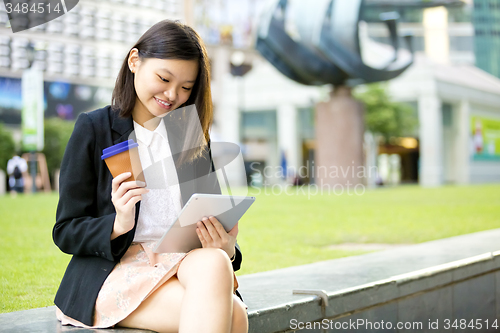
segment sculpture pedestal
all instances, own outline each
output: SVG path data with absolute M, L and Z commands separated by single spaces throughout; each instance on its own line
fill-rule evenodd
M 328 102 L 318 103 L 316 107 L 316 153 L 314 173 L 315 173 L 315 184 L 324 190 L 334 190 L 338 194 L 342 189 L 346 190 L 357 185 L 363 185 L 367 174 L 364 165 L 363 143 L 364 131 L 364 106 L 352 97 L 351 88 L 344 86 L 335 87 Z

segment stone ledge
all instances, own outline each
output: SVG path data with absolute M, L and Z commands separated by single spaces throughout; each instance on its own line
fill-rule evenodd
M 242 276 L 238 278 L 242 295 L 249 308 L 250 332 L 260 333 L 285 331 L 290 329 L 290 319 L 296 319 L 303 322 L 319 320 L 323 318 L 335 318 L 398 299 L 444 286 L 500 269 L 499 243 L 500 229 L 481 232 L 413 245 L 397 249 L 338 259 Z M 323 315 L 319 296 L 292 295 L 293 289 L 314 289 L 325 290 L 328 296 L 329 306 L 325 308 Z
M 56 317 L 55 311 L 56 309 L 54 305 L 49 307 L 33 309 L 22 311 L 0 314 L 0 332 L 19 333 L 56 333 L 70 332 L 93 333 L 146 333 L 151 331 L 132 329 L 127 329 L 123 328 L 119 329 L 86 329 L 69 326 L 62 326 Z
M 292 318 L 303 322 L 319 320 L 323 318 L 336 318 L 371 307 L 463 281 L 491 272 L 500 271 L 500 254 L 498 242 L 500 238 L 500 229 L 487 231 L 444 239 L 385 251 L 321 262 L 248 275 L 239 276 L 240 290 L 249 309 L 250 332 L 260 333 L 286 331 L 290 329 L 290 322 Z M 78 330 L 80 332 L 118 332 L 122 333 L 145 332 L 141 330 L 121 329 L 92 330 L 80 329 L 60 325 L 55 316 L 55 306 L 3 314 L 0 314 L 0 332 L 66 332 Z M 325 290 L 329 301 L 329 307 L 322 307 L 322 301 L 318 296 L 296 295 L 291 294 L 294 289 L 316 289 Z

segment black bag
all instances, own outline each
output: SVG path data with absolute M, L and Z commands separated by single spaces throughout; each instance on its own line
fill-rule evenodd
M 17 166 L 16 166 L 13 172 L 13 175 L 15 179 L 21 179 L 22 177 L 22 173 L 19 167 Z

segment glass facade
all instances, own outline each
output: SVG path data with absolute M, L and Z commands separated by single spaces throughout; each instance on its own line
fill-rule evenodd
M 76 80 L 91 78 L 108 79 L 113 80 L 116 76 L 129 47 L 135 43 L 141 35 L 155 23 L 163 19 L 183 19 L 183 1 L 179 0 L 138 1 L 134 0 L 108 0 L 106 1 L 92 2 L 82 1 L 66 14 L 44 24 L 39 25 L 20 33 L 13 34 L 11 29 L 8 25 L 8 18 L 4 2 L 0 0 L 0 77 L 4 73 L 20 73 L 30 65 L 27 59 L 27 48 L 29 44 L 33 45 L 36 51 L 33 66 L 43 71 L 45 76 L 50 76 L 56 78 L 72 78 Z
M 418 23 L 422 22 L 423 14 L 423 9 L 415 7 L 407 7 L 395 4 L 393 5 L 379 5 L 373 4 L 373 5 L 365 7 L 362 13 L 361 19 L 367 22 L 371 23 L 375 23 L 380 22 L 380 14 L 388 12 L 397 12 L 400 16 L 399 21 L 407 23 Z
M 500 78 L 500 2 L 497 0 L 474 0 L 473 22 L 475 33 L 475 43 L 476 66 Z
M 424 30 L 422 29 L 423 15 L 425 8 L 436 6 L 443 3 L 438 1 L 422 3 L 416 0 L 403 2 L 388 0 L 367 0 L 366 5 L 362 13 L 362 19 L 370 24 L 372 28 L 369 32 L 371 38 L 378 42 L 391 45 L 388 31 L 381 28 L 380 24 L 377 27 L 377 22 L 380 23 L 380 14 L 387 12 L 395 11 L 400 15 L 398 28 L 400 32 L 410 33 L 413 36 L 412 41 L 412 47 L 414 52 L 425 52 L 425 41 Z M 450 2 L 446 4 L 448 22 L 449 42 L 449 48 L 452 53 L 461 55 L 470 53 L 470 64 L 473 64 L 474 38 L 472 29 L 468 27 L 472 21 L 473 5 L 466 3 L 457 1 L 452 3 Z M 406 49 L 406 42 L 400 37 L 400 46 Z
M 424 8 L 445 5 L 448 11 L 448 20 L 450 23 L 471 22 L 471 7 L 465 3 L 460 1 L 430 1 L 408 0 L 365 0 L 365 7 L 363 15 L 363 20 L 370 22 L 376 22 L 380 21 L 379 16 L 381 13 L 395 11 L 399 13 L 400 17 L 400 22 L 411 23 L 421 23 L 423 18 L 423 12 Z
M 250 112 L 246 111 L 241 113 L 241 132 L 243 140 L 250 139 L 259 139 L 264 140 L 273 139 L 276 137 L 277 125 L 277 118 L 276 111 L 262 111 Z
M 45 118 L 56 116 L 65 119 L 75 119 L 79 113 L 110 104 L 113 84 L 123 61 L 129 49 L 145 31 L 155 23 L 166 18 L 182 20 L 185 3 L 181 0 L 107 0 L 105 1 L 82 1 L 66 14 L 44 24 L 14 34 L 9 26 L 9 21 L 4 2 L 0 0 L 0 121 L 17 127 L 21 122 L 22 99 L 21 94 L 21 75 L 29 66 L 28 51 L 32 46 L 35 50 L 32 66 L 44 73 Z

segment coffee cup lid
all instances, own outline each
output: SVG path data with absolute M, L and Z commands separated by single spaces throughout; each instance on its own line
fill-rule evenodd
M 101 159 L 103 160 L 110 157 L 115 155 L 133 148 L 138 147 L 138 144 L 131 139 L 128 140 L 109 147 L 104 149 L 102 153 Z

